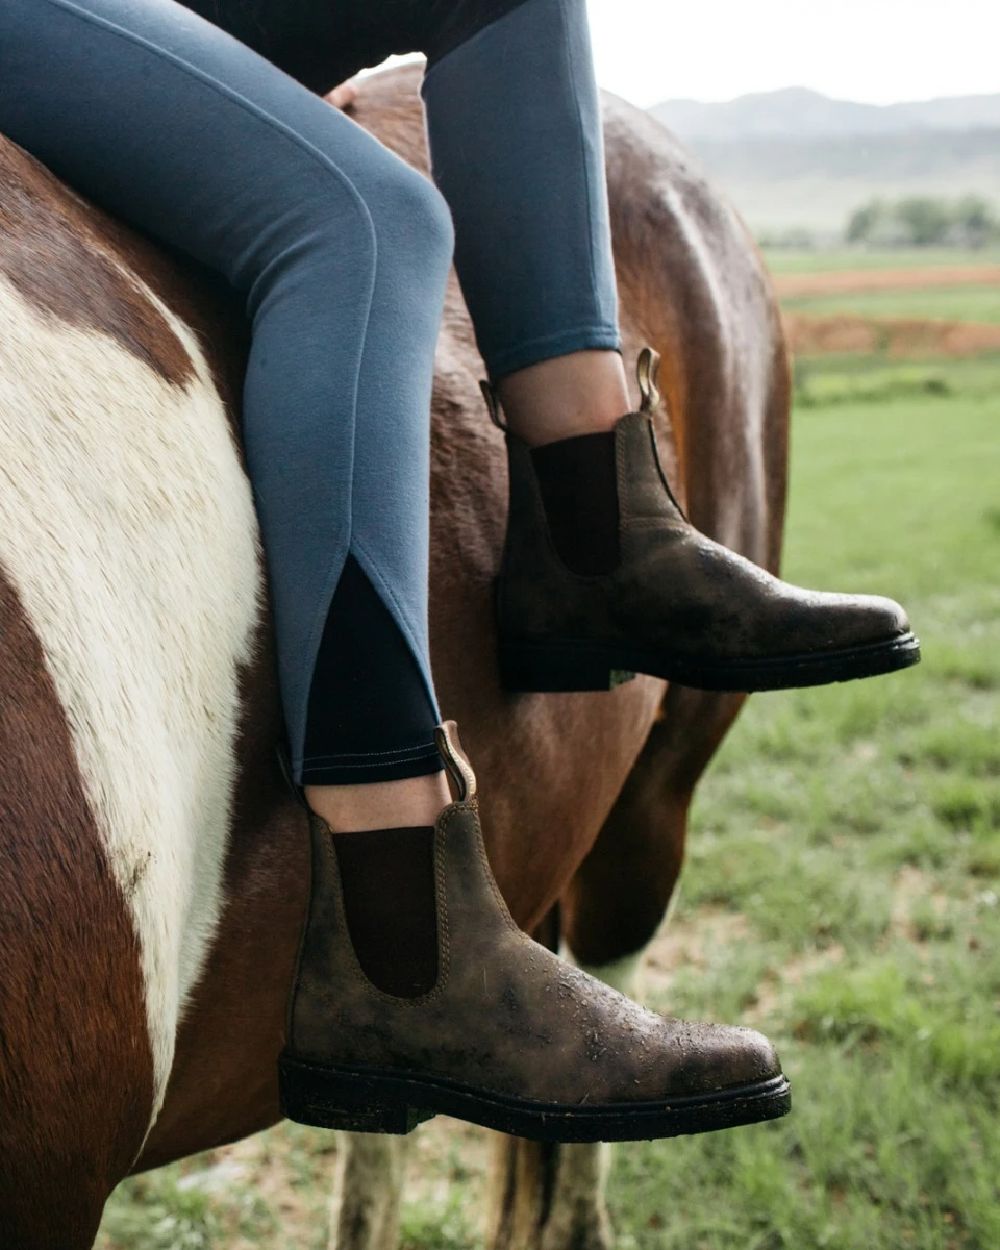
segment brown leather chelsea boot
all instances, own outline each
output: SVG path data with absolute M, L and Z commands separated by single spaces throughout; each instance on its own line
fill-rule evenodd
M 480 827 L 474 773 L 458 746 L 453 721 L 436 730 L 438 744 L 460 797 L 443 809 L 433 831 L 434 917 L 437 950 L 436 975 L 429 987 L 409 996 L 384 991 L 363 972 L 352 939 L 334 839 L 340 837 L 311 808 L 312 870 L 311 897 L 289 1009 L 287 1044 L 279 1060 L 283 1114 L 302 1123 L 359 1131 L 404 1133 L 437 1112 L 543 1142 L 647 1139 L 712 1130 L 779 1117 L 790 1109 L 790 1089 L 769 1040 L 754 1030 L 660 1017 L 572 966 L 526 936 L 513 922 L 489 868 Z
M 658 454 L 652 414 L 659 397 L 654 379 L 659 356 L 648 346 L 639 353 L 637 370 L 642 401 L 640 409 L 622 416 L 605 445 L 613 465 L 594 484 L 610 481 L 613 534 L 614 566 L 597 572 L 571 568 L 560 554 L 541 486 L 553 484 L 553 465 L 533 458 L 532 449 L 503 425 L 495 392 L 487 382 L 481 384 L 492 417 L 505 432 L 509 472 L 508 530 L 496 591 L 501 682 L 513 691 L 605 690 L 641 672 L 700 689 L 746 692 L 816 685 L 891 672 L 919 662 L 920 646 L 900 605 L 889 598 L 808 591 L 779 579 L 749 560 L 703 535 L 688 521 L 672 493 Z M 581 462 L 579 450 L 567 445 L 566 466 Z M 604 489 L 594 508 L 609 509 Z M 590 463 L 601 450 L 598 442 L 587 453 Z

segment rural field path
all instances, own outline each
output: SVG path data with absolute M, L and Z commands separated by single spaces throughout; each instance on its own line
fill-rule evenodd
M 1000 352 L 1000 325 L 942 320 L 871 317 L 848 313 L 824 315 L 785 311 L 784 320 L 788 338 L 794 354 L 886 354 L 892 357 L 967 357 L 987 353 Z
M 909 290 L 933 287 L 953 287 L 967 285 L 1000 285 L 1000 265 L 981 266 L 945 266 L 921 268 L 830 271 L 826 272 L 777 274 L 773 277 L 777 293 L 781 299 L 899 290 Z

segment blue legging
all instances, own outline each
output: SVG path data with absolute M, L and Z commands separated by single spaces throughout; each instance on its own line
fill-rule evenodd
M 219 272 L 243 294 L 253 333 L 244 389 L 243 436 L 271 585 L 281 695 L 294 781 L 346 782 L 414 775 L 441 767 L 430 730 L 440 717 L 430 671 L 427 614 L 430 397 L 434 354 L 449 266 L 453 257 L 487 371 L 493 379 L 546 358 L 585 348 L 620 349 L 616 293 L 609 238 L 600 115 L 583 0 L 524 0 L 435 54 L 421 83 L 436 188 L 366 131 L 249 47 L 173 0 L 2 0 L 0 7 L 0 129 L 78 189 L 144 231 Z

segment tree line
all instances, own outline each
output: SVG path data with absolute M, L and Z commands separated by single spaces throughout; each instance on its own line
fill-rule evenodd
M 951 246 L 976 249 L 1000 242 L 1000 215 L 989 201 L 979 195 L 965 195 L 955 199 L 929 196 L 910 196 L 895 200 L 874 198 L 853 211 L 844 229 L 847 243 L 884 247 L 916 247 Z

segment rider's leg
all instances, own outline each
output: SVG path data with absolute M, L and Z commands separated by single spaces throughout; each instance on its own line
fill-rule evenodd
M 272 587 L 280 680 L 294 779 L 310 785 L 308 796 L 339 828 L 432 821 L 448 797 L 432 732 L 438 720 L 427 651 L 429 407 L 433 357 L 453 239 L 449 212 L 434 186 L 356 124 L 230 36 L 169 0 L 11 0 L 0 10 L 0 127 L 81 191 L 149 233 L 221 272 L 245 295 L 253 332 L 244 391 L 243 434 Z M 380 681 L 356 719 L 330 716 L 328 704 L 344 694 L 343 673 L 374 672 Z M 341 811 L 335 781 L 351 787 Z
M 820 595 L 781 581 L 694 530 L 670 496 L 652 437 L 650 402 L 631 414 L 622 374 L 599 99 L 594 76 L 584 0 L 523 0 L 499 14 L 473 0 L 451 0 L 445 38 L 430 27 L 424 40 L 429 62 L 422 85 L 434 177 L 452 208 L 456 234 L 455 262 L 485 364 L 507 418 L 511 503 L 505 561 L 499 577 L 501 672 L 505 686 L 520 690 L 606 689 L 620 673 L 635 670 L 704 688 L 740 691 L 819 683 L 886 672 L 916 662 L 920 651 L 901 606 L 878 596 Z
M 495 0 L 491 6 L 473 0 L 449 3 L 427 36 L 428 65 L 421 88 L 426 107 L 434 177 L 452 207 L 456 230 L 456 264 L 487 369 L 497 385 L 509 427 L 534 445 L 585 432 L 610 429 L 628 407 L 628 391 L 620 351 L 615 278 L 611 248 L 600 107 L 583 0 Z M 503 281 L 498 281 L 498 256 L 504 256 Z

